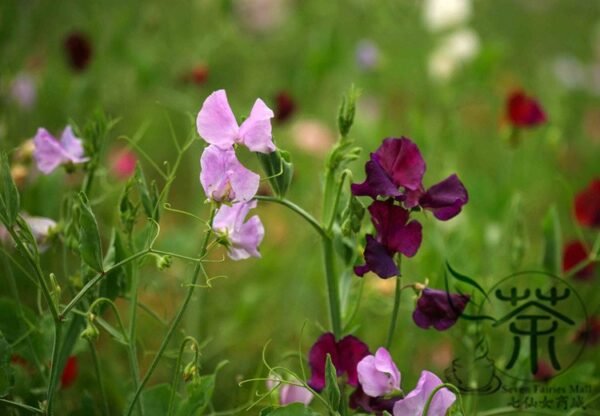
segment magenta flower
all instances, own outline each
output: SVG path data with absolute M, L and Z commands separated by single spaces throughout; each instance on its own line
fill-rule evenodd
M 321 391 L 325 386 L 325 371 L 327 354 L 329 354 L 338 376 L 345 374 L 347 375 L 347 383 L 354 387 L 358 386 L 358 382 L 357 365 L 364 357 L 370 354 L 367 345 L 357 338 L 351 335 L 345 337 L 338 342 L 332 333 L 324 333 L 311 348 L 309 355 L 309 364 L 311 368 L 312 374 L 311 378 L 308 383 L 310 387 L 317 391 Z
M 365 273 L 372 271 L 382 278 L 388 278 L 398 275 L 399 271 L 393 259 L 394 253 L 401 253 L 409 257 L 414 256 L 418 250 L 422 240 L 421 224 L 416 221 L 409 221 L 409 212 L 399 205 L 395 205 L 391 199 L 387 201 L 375 201 L 368 207 L 376 232 L 375 236 L 370 234 L 366 235 L 367 242 L 364 254 L 366 264 L 357 266 L 353 269 L 357 275 L 362 277 Z
M 435 217 L 444 221 L 452 218 L 457 215 L 468 201 L 468 194 L 462 183 L 456 175 L 452 175 L 425 191 L 422 181 L 426 169 L 426 165 L 417 146 L 409 138 L 386 138 L 376 152 L 372 153 L 370 159 L 365 166 L 366 178 L 365 182 L 352 185 L 352 193 L 356 196 L 369 196 L 374 199 L 380 196 L 393 198 L 401 201 L 406 209 L 412 209 L 419 206 L 424 209 L 432 211 Z
M 421 375 L 417 384 L 416 388 L 394 404 L 393 411 L 393 416 L 421 416 L 428 399 L 434 389 L 443 383 L 436 375 L 428 371 L 422 371 Z M 445 416 L 448 410 L 456 399 L 456 396 L 446 388 L 442 388 L 436 392 L 431 402 L 428 412 L 428 416 Z
M 209 145 L 204 151 L 200 160 L 201 168 L 200 177 L 200 181 L 208 198 L 220 202 L 233 202 L 248 201 L 252 199 L 258 190 L 260 180 L 260 176 L 244 167 L 238 160 L 232 146 L 227 149 L 222 149 L 215 145 Z
M 67 126 L 63 132 L 59 141 L 54 137 L 44 128 L 39 128 L 34 139 L 34 150 L 33 155 L 36 161 L 38 169 L 45 174 L 49 174 L 61 164 L 77 164 L 87 162 L 88 158 L 83 157 L 84 151 L 81 139 L 76 138 L 70 126 Z
M 416 308 L 413 314 L 413 319 L 416 325 L 424 329 L 427 329 L 432 326 L 438 330 L 445 330 L 454 325 L 466 307 L 470 299 L 470 295 L 460 294 L 453 294 L 440 290 L 425 288 L 417 302 Z
M 215 145 L 225 150 L 236 144 L 243 144 L 250 150 L 254 152 L 269 153 L 275 151 L 275 146 L 272 140 L 272 133 L 271 120 L 274 116 L 273 112 L 261 99 L 257 99 L 248 118 L 239 126 L 228 102 L 226 93 L 223 89 L 214 92 L 205 100 L 197 117 L 197 129 L 200 136 L 210 144 Z
M 401 378 L 400 373 L 396 365 L 393 361 L 389 351 L 384 348 L 379 348 L 374 355 L 369 355 L 363 358 L 357 365 L 358 378 L 363 391 L 370 397 L 377 397 L 386 395 L 400 389 L 400 384 Z
M 241 260 L 250 257 L 261 257 L 258 248 L 264 236 L 264 228 L 258 216 L 251 217 L 248 221 L 244 222 L 249 210 L 256 207 L 256 201 L 238 203 L 231 205 L 222 205 L 217 212 L 214 218 L 212 228 L 222 239 L 228 250 L 229 257 L 234 260 Z

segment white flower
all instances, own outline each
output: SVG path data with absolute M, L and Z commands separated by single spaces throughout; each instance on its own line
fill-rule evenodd
M 473 59 L 479 51 L 480 45 L 479 39 L 477 34 L 473 29 L 466 28 L 454 32 L 443 38 L 440 44 L 431 54 L 429 60 L 429 73 L 431 77 L 437 80 L 444 81 L 452 77 L 452 76 L 459 67 Z
M 472 13 L 472 9 L 470 0 L 424 0 L 424 18 L 425 24 L 430 31 L 434 32 L 439 31 L 456 26 L 468 20 Z

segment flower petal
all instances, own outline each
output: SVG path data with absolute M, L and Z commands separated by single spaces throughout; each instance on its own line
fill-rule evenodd
M 64 160 L 63 152 L 59 142 L 44 128 L 39 128 L 34 139 L 34 144 L 35 148 L 33 154 L 37 164 L 38 169 L 45 174 L 49 174 L 61 164 Z
M 528 96 L 522 91 L 515 91 L 508 96 L 507 105 L 507 115 L 509 120 L 514 126 L 521 127 L 533 127 L 545 122 L 547 118 L 540 104 L 534 99 Z
M 416 324 L 423 329 L 427 329 L 431 326 L 438 330 L 445 330 L 454 325 L 466 307 L 470 299 L 469 295 L 457 294 L 452 294 L 442 290 L 425 288 L 417 302 L 416 308 L 413 314 L 413 319 Z
M 377 238 L 390 254 L 398 252 L 410 257 L 414 256 L 419 249 L 422 239 L 421 224 L 416 221 L 412 221 L 407 224 L 409 216 L 409 212 L 402 207 L 393 203 L 393 201 L 375 201 L 368 208 L 371 215 L 371 218 L 377 232 Z
M 196 123 L 199 135 L 207 142 L 218 146 L 224 149 L 231 147 L 236 141 L 239 135 L 239 127 L 227 99 L 226 90 L 219 90 L 212 93 L 204 102 L 198 114 Z
M 383 396 L 391 392 L 389 386 L 389 376 L 383 372 L 379 371 L 376 367 L 375 360 L 375 356 L 369 355 L 362 359 L 357 366 L 358 378 L 364 392 L 366 394 L 371 397 L 376 397 Z
M 349 335 L 338 342 L 337 350 L 339 355 L 340 367 L 336 367 L 336 369 L 346 373 L 348 377 L 348 384 L 355 387 L 358 385 L 358 379 L 357 366 L 360 361 L 370 353 L 367 345 L 355 336 Z
M 352 184 L 351 187 L 352 194 L 356 196 L 369 196 L 374 199 L 381 195 L 382 196 L 399 197 L 401 194 L 397 187 L 378 162 L 370 159 L 365 166 L 366 178 L 364 182 L 359 184 Z
M 317 391 L 321 391 L 325 386 L 325 367 L 327 354 L 331 355 L 331 360 L 337 371 L 338 375 L 341 374 L 341 368 L 339 362 L 335 337 L 332 333 L 325 333 L 316 341 L 309 352 L 309 365 L 311 369 L 311 377 L 308 383 L 310 387 Z
M 74 163 L 82 163 L 90 159 L 83 157 L 84 153 L 84 149 L 82 144 L 82 140 L 76 137 L 73 132 L 71 127 L 67 126 L 64 130 L 61 136 L 60 142 L 63 152 L 64 156 L 69 160 Z
M 574 203 L 574 210 L 577 221 L 583 226 L 592 227 L 600 227 L 600 179 L 595 179 L 590 183 L 588 187 L 576 195 Z
M 242 143 L 252 151 L 254 152 L 269 153 L 273 152 L 276 148 L 272 140 L 272 133 L 271 120 L 274 116 L 273 112 L 261 99 L 257 99 L 248 118 L 241 125 L 239 134 Z
M 421 416 L 427 401 L 434 389 L 443 382 L 434 374 L 428 371 L 423 371 L 415 389 L 406 395 L 405 398 L 400 400 L 395 403 L 393 411 L 393 416 Z M 447 389 L 443 388 L 436 393 L 430 405 L 428 415 L 431 416 L 445 416 L 448 409 L 456 399 L 455 395 Z
M 419 149 L 416 144 L 407 138 L 386 138 L 381 145 L 373 155 L 372 159 L 379 163 L 383 169 L 393 180 L 396 185 L 413 191 L 421 188 L 422 179 L 425 172 L 426 166 Z
M 280 392 L 280 404 L 284 406 L 285 405 L 293 403 L 302 403 L 307 406 L 312 400 L 313 396 L 312 392 L 304 387 L 294 385 L 286 384 L 281 387 Z
M 391 388 L 396 390 L 400 390 L 401 375 L 388 350 L 384 348 L 380 348 L 376 351 L 375 358 L 375 366 L 378 371 L 383 372 L 389 374 L 389 380 Z
M 238 160 L 232 147 L 224 150 L 215 145 L 209 145 L 204 151 L 200 160 L 201 168 L 200 177 L 200 181 L 208 198 L 221 202 L 242 201 L 249 201 L 254 197 L 258 189 L 260 180 L 260 176 L 244 167 Z
M 420 205 L 424 208 L 432 211 L 436 218 L 444 221 L 452 218 L 461 212 L 462 206 L 468 202 L 468 194 L 466 189 L 460 180 L 457 175 L 453 174 L 444 180 L 429 188 L 425 194 L 420 199 Z
M 231 237 L 231 242 L 232 244 L 228 251 L 230 258 L 234 260 L 241 260 L 250 257 L 261 257 L 258 247 L 262 241 L 264 234 L 264 227 L 259 217 L 255 215 L 242 225 L 240 229 L 235 232 Z
M 399 271 L 393 259 L 393 254 L 384 246 L 380 243 L 371 235 L 366 235 L 367 244 L 365 248 L 364 255 L 366 266 L 359 266 L 355 268 L 355 272 L 360 276 L 364 275 L 368 271 L 372 271 L 382 278 L 387 278 L 399 275 Z

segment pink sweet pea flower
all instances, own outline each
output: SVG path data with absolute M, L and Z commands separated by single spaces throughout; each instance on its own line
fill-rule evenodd
M 228 252 L 229 257 L 234 260 L 241 260 L 250 257 L 261 257 L 258 248 L 264 236 L 264 228 L 258 216 L 251 217 L 248 221 L 244 222 L 249 210 L 256 207 L 256 201 L 237 203 L 230 206 L 226 205 L 222 205 L 217 212 L 214 218 L 213 225 L 213 230 L 224 239 Z
M 434 374 L 428 371 L 423 371 L 420 377 L 416 388 L 405 396 L 404 399 L 399 400 L 394 404 L 393 411 L 393 416 L 421 416 L 428 399 L 435 388 L 442 384 L 442 381 Z M 431 402 L 428 412 L 428 416 L 445 416 L 447 411 L 457 398 L 452 392 L 445 388 L 437 391 Z
M 61 164 L 78 164 L 86 162 L 89 158 L 83 157 L 84 151 L 81 139 L 76 138 L 70 126 L 67 126 L 63 132 L 59 141 L 54 137 L 44 128 L 39 128 L 34 139 L 34 150 L 33 155 L 36 161 L 38 169 L 45 174 L 49 174 Z
M 302 386 L 294 385 L 281 382 L 281 378 L 273 373 L 267 382 L 267 388 L 272 389 L 279 387 L 279 404 L 283 406 L 293 403 L 301 403 L 307 406 L 312 400 L 314 396 L 310 390 Z M 298 382 L 295 378 L 293 381 Z
M 118 179 L 125 180 L 132 176 L 135 172 L 136 165 L 138 160 L 136 154 L 132 151 L 128 149 L 124 149 L 114 153 L 111 159 L 111 168 L 112 172 Z
M 223 149 L 215 145 L 209 145 L 204 151 L 200 160 L 201 168 L 200 181 L 208 198 L 218 202 L 238 202 L 251 200 L 255 195 L 258 190 L 260 180 L 260 176 L 244 167 L 237 159 L 233 147 Z
M 239 126 L 228 102 L 225 90 L 219 90 L 212 93 L 204 102 L 197 116 L 197 129 L 199 134 L 205 141 L 226 150 L 236 144 L 243 144 L 250 150 L 254 152 L 269 153 L 275 151 L 275 146 L 272 140 L 272 133 L 271 120 L 274 116 L 273 112 L 261 99 L 257 99 L 248 118 Z
M 400 382 L 401 378 L 400 373 L 389 352 L 384 348 L 379 348 L 374 355 L 369 355 L 363 358 L 357 365 L 358 379 L 365 394 L 371 397 L 377 397 L 386 395 L 400 389 Z

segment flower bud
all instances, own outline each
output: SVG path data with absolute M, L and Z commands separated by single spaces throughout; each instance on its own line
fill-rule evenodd
M 161 256 L 157 257 L 156 264 L 157 268 L 161 271 L 171 267 L 172 263 L 172 257 L 168 255 L 163 255 L 165 256 Z
M 186 382 L 190 381 L 190 380 L 198 375 L 198 371 L 197 367 L 194 362 L 191 362 L 185 366 L 183 373 L 183 380 Z

